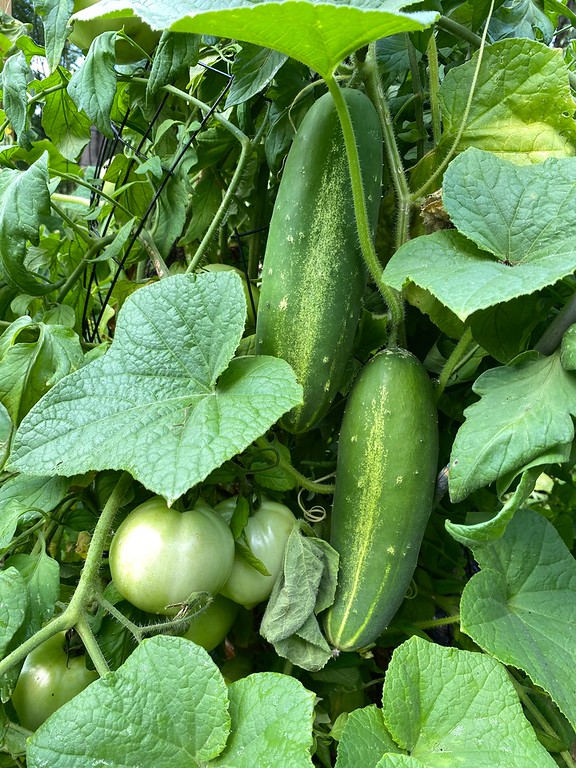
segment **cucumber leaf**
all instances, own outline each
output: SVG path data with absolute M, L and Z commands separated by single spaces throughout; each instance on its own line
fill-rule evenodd
M 196 275 L 176 275 L 137 290 L 126 301 L 118 317 L 115 338 L 108 352 L 57 383 L 27 414 L 14 437 L 10 461 L 13 469 L 31 474 L 71 476 L 91 470 L 126 469 L 147 488 L 173 501 L 259 437 L 284 413 L 300 402 L 301 389 L 286 361 L 265 356 L 232 358 L 241 337 L 247 310 L 240 278 L 235 273 L 221 272 Z
M 436 20 L 438 14 L 425 11 L 408 13 L 401 10 L 407 3 L 403 0 L 389 0 L 384 5 L 378 0 L 289 0 L 197 0 L 192 8 L 188 0 L 175 0 L 169 3 L 146 0 L 101 0 L 97 6 L 92 6 L 76 14 L 75 18 L 86 19 L 104 16 L 124 16 L 132 14 L 142 18 L 154 29 L 163 29 L 232 38 L 275 50 L 303 62 L 324 77 L 330 76 L 337 65 L 348 55 L 370 42 L 389 35 L 425 29 Z

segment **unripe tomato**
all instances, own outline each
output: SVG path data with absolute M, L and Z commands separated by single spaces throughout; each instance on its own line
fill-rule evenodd
M 226 636 L 232 627 L 238 613 L 239 607 L 236 603 L 220 595 L 215 595 L 209 606 L 203 611 L 192 618 L 190 626 L 183 636 L 209 651 L 213 650 Z
M 36 730 L 49 716 L 83 690 L 93 681 L 99 678 L 97 672 L 87 669 L 85 663 L 85 654 L 73 656 L 68 654 L 66 648 L 66 632 L 59 632 L 32 651 L 26 658 L 12 696 L 12 701 L 22 726 L 32 731 Z
M 104 32 L 124 30 L 128 36 L 142 48 L 146 53 L 151 54 L 159 40 L 161 32 L 152 30 L 149 25 L 136 16 L 128 16 L 112 18 L 97 18 L 89 20 L 73 20 L 73 30 L 69 38 L 71 42 L 83 51 L 87 51 L 94 39 Z M 124 40 L 116 39 L 116 60 L 118 64 L 129 64 L 140 60 L 143 56 L 139 49 Z M 75 0 L 73 9 L 74 13 L 96 4 L 99 0 Z
M 252 608 L 269 597 L 276 579 L 282 567 L 287 540 L 297 521 L 290 509 L 284 505 L 263 497 L 260 508 L 249 519 L 244 530 L 244 535 L 251 551 L 266 567 L 270 575 L 261 574 L 239 554 L 235 555 L 232 570 L 226 584 L 221 590 L 221 594 L 248 608 Z M 236 496 L 219 503 L 214 509 L 229 521 L 236 506 Z
M 122 522 L 112 540 L 109 555 L 109 563 L 113 582 L 122 596 L 141 610 L 160 614 L 173 615 L 178 611 L 181 604 L 185 604 L 193 593 L 204 592 L 215 594 L 224 586 L 231 572 L 235 550 L 234 540 L 226 521 L 203 501 L 199 501 L 192 510 L 182 512 L 169 508 L 162 497 L 154 497 L 135 508 Z

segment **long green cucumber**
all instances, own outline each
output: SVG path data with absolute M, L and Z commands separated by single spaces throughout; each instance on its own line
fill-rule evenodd
M 264 261 L 256 333 L 256 353 L 284 358 L 292 366 L 303 389 L 303 404 L 289 412 L 280 422 L 282 427 L 293 433 L 305 432 L 319 422 L 327 412 L 343 381 L 352 348 L 366 282 L 366 273 L 360 250 L 354 213 L 351 184 L 342 132 L 332 97 L 325 93 L 309 110 L 300 126 L 287 157 L 270 224 Z M 345 89 L 344 94 L 354 126 L 371 226 L 375 230 L 381 197 L 382 137 L 376 110 L 366 95 L 357 90 Z
M 343 650 L 359 650 L 372 644 L 389 623 L 405 596 L 415 569 L 422 540 L 432 507 L 438 456 L 437 412 L 431 383 L 421 363 L 409 351 L 390 349 L 379 353 L 363 368 L 354 384 L 346 404 L 339 440 L 334 499 L 331 520 L 331 544 L 340 554 L 339 574 L 335 602 L 325 615 L 325 628 L 328 639 L 334 647 Z

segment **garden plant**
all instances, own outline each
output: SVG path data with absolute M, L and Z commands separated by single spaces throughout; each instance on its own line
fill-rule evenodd
M 311 768 L 576 768 L 576 487 L 574 482 L 576 393 L 576 13 L 571 0 L 227 0 L 35 0 L 36 25 L 2 16 L 0 198 L 0 767 L 56 768 Z

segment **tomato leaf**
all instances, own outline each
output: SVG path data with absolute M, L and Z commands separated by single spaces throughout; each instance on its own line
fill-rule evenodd
M 298 527 L 291 532 L 286 545 L 283 568 L 274 585 L 260 628 L 261 635 L 273 644 L 278 654 L 310 672 L 321 669 L 331 657 L 332 653 L 320 629 L 316 615 L 333 603 L 337 579 L 338 555 L 326 541 L 311 537 L 303 536 Z
M 475 490 L 530 465 L 550 463 L 549 452 L 558 446 L 570 444 L 574 437 L 574 427 L 571 415 L 576 415 L 576 375 L 562 368 L 559 353 L 546 357 L 530 352 L 520 356 L 509 365 L 488 370 L 477 379 L 472 389 L 481 399 L 463 411 L 466 419 L 458 431 L 452 449 L 449 479 L 450 494 L 453 501 L 460 501 Z
M 65 376 L 82 365 L 84 358 L 79 338 L 73 330 L 60 325 L 40 323 L 34 323 L 30 317 L 22 316 L 12 323 L 0 337 L 0 364 L 2 368 L 2 375 L 0 379 L 0 400 L 7 409 L 14 423 L 18 425 L 23 417 L 50 387 Z
M 576 664 L 576 647 L 574 643 L 574 628 L 576 624 L 576 561 L 553 526 L 537 513 L 526 509 L 517 513 L 501 539 L 474 547 L 474 555 L 482 570 L 466 584 L 461 601 L 462 629 L 484 650 L 502 662 L 524 670 L 536 684 L 546 690 L 572 725 L 576 728 L 576 685 L 573 671 Z
M 193 276 L 177 275 L 140 289 L 127 299 L 118 317 L 115 338 L 108 353 L 57 383 L 25 417 L 13 441 L 12 466 L 20 471 L 49 475 L 72 475 L 100 469 L 126 469 L 146 487 L 173 501 L 259 437 L 284 413 L 300 401 L 301 390 L 289 365 L 282 360 L 263 356 L 231 359 L 240 339 L 246 314 L 246 305 L 240 277 L 230 271 Z
M 2 617 L 0 623 L 0 656 L 4 656 L 14 635 L 24 621 L 28 604 L 28 596 L 24 579 L 16 568 L 9 568 L 0 573 L 0 594 L 2 594 Z
M 282 2 L 275 0 L 201 0 L 192 7 L 184 0 L 169 3 L 151 2 L 144 0 L 104 0 L 96 7 L 90 7 L 76 14 L 77 19 L 87 19 L 107 15 L 114 16 L 127 15 L 129 9 L 155 29 L 171 28 L 175 31 L 212 35 L 240 40 L 276 50 L 305 63 L 321 75 L 328 76 L 345 57 L 369 42 L 393 34 L 424 29 L 433 23 L 438 14 L 430 12 L 401 12 L 406 0 L 388 0 L 384 9 L 378 0 L 354 0 L 345 4 L 332 0 L 301 0 L 297 2 Z
M 155 53 L 147 85 L 147 94 L 152 95 L 166 83 L 175 82 L 179 76 L 188 71 L 189 67 L 195 66 L 198 62 L 201 38 L 199 36 L 165 31 L 162 35 Z
M 53 478 L 21 475 L 8 478 L 0 487 L 0 548 L 7 547 L 13 536 L 20 518 L 24 515 L 31 517 L 37 516 L 40 512 L 49 513 L 61 502 L 68 491 L 71 482 L 66 479 L 58 477 Z

